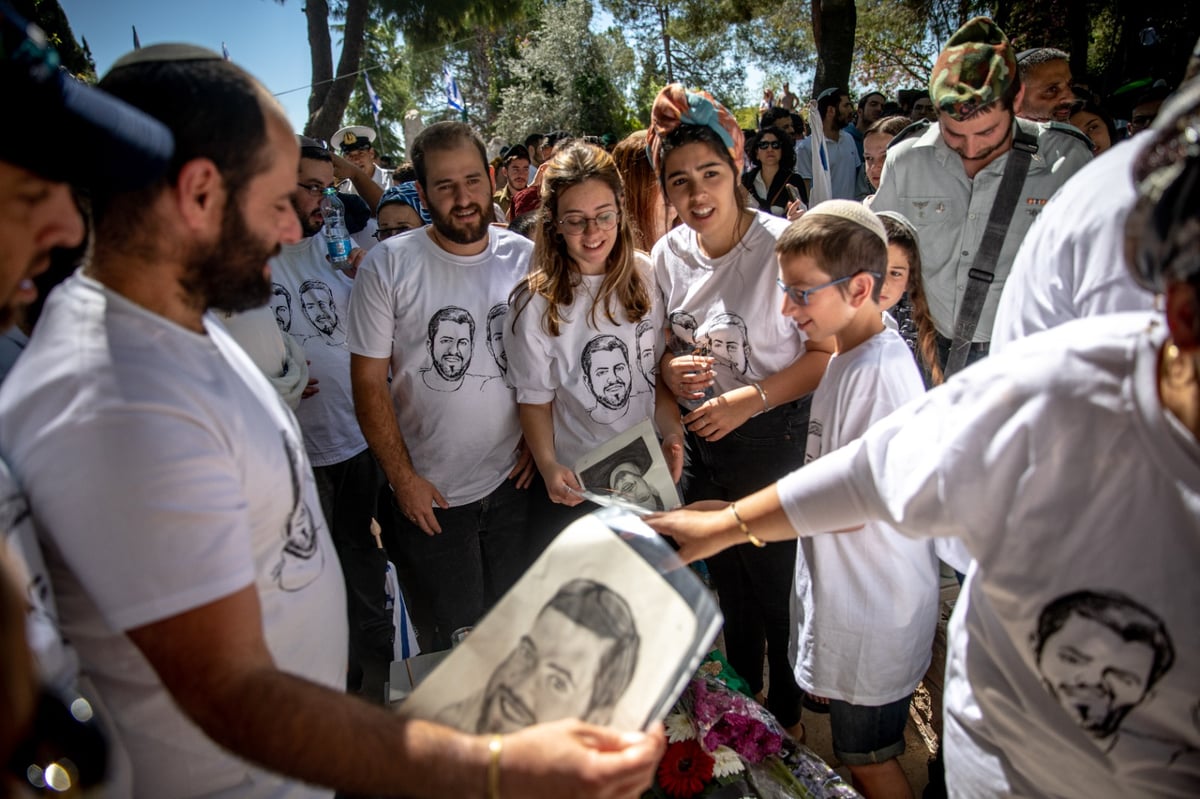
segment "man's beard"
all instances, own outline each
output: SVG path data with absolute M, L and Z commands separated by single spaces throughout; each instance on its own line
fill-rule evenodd
M 452 207 L 449 214 L 442 215 L 439 210 L 431 206 L 427 209 L 430 214 L 432 224 L 437 233 L 453 243 L 465 245 L 479 242 L 488 235 L 488 227 L 494 220 L 494 213 L 490 202 L 485 208 L 476 204 Z M 463 225 L 456 222 L 453 215 L 455 210 L 460 210 L 466 208 L 472 208 L 478 211 L 480 218 L 479 223 L 472 225 Z
M 313 214 L 305 215 L 298 205 L 294 196 L 291 203 L 296 212 L 298 220 L 300 224 L 304 238 L 310 238 L 323 229 L 323 221 L 314 221 Z
M 1009 126 L 1005 135 L 999 142 L 972 156 L 968 156 L 961 150 L 952 146 L 950 148 L 962 158 L 968 161 L 979 161 L 987 158 L 1003 148 L 1007 148 L 1011 143 L 1012 137 L 1012 124 L 1010 119 Z
M 234 201 L 227 201 L 222 220 L 220 236 L 215 244 L 193 250 L 186 258 L 182 285 L 203 307 L 234 313 L 262 306 L 272 297 L 272 283 L 265 269 L 267 261 L 280 252 L 280 245 L 269 246 L 254 236 L 247 226 L 240 204 Z

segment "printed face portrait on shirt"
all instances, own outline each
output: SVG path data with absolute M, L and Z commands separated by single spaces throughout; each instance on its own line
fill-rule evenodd
M 502 374 L 507 373 L 508 363 L 503 341 L 503 330 L 508 308 L 507 303 L 500 303 L 490 309 L 487 320 L 487 346 Z
M 709 344 L 710 354 L 738 374 L 746 374 L 749 366 L 749 348 L 747 328 L 743 319 L 739 315 L 726 313 L 714 317 L 707 329 L 706 336 Z
M 650 388 L 654 387 L 658 373 L 657 332 L 653 323 L 648 320 L 644 320 L 637 325 L 636 334 L 637 357 L 639 369 L 646 383 Z
M 585 347 L 581 359 L 586 384 L 599 404 L 609 409 L 617 409 L 626 407 L 631 390 L 630 367 L 627 346 L 613 335 L 603 335 L 592 339 Z
M 283 332 L 289 332 L 292 320 L 291 297 L 290 292 L 282 285 L 274 282 L 272 296 L 270 304 L 278 325 Z
M 435 371 L 445 380 L 455 380 L 461 378 L 466 373 L 471 361 L 475 331 L 473 318 L 466 310 L 454 307 L 441 309 L 430 321 L 427 345 Z
M 1106 738 L 1116 733 L 1127 714 L 1143 701 L 1153 686 L 1170 667 L 1174 658 L 1173 648 L 1165 627 L 1156 615 L 1132 600 L 1119 594 L 1082 591 L 1059 598 L 1045 608 L 1039 618 L 1035 646 L 1038 668 L 1047 688 L 1072 720 L 1095 738 Z
M 301 305 L 302 311 L 313 327 L 325 335 L 331 336 L 338 326 L 339 320 L 332 292 L 325 283 L 318 281 L 307 281 L 301 285 Z

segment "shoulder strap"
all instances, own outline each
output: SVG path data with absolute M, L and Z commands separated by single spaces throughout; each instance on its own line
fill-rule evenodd
M 1090 138 L 1080 130 L 1072 125 L 1056 122 L 1050 122 L 1047 127 L 1051 130 L 1068 135 L 1078 140 L 1086 146 L 1090 152 L 1093 149 L 1094 145 Z
M 924 119 L 912 123 L 901 130 L 887 145 L 888 149 L 909 138 L 917 137 L 923 134 L 929 127 L 931 123 L 928 119 Z
M 1018 118 L 1012 146 L 980 246 L 968 275 L 969 279 L 955 323 L 954 335 L 944 372 L 947 378 L 964 367 L 990 285 L 994 280 L 994 270 L 1032 158 L 1038 149 L 1036 134 L 1026 130 Z

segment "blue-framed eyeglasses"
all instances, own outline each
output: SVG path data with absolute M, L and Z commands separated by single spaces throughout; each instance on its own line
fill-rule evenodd
M 868 274 L 877 279 L 882 279 L 878 273 L 863 270 L 852 275 L 847 276 L 807 289 L 802 290 L 786 285 L 781 279 L 777 279 L 777 284 L 787 297 L 799 306 L 807 306 L 810 300 L 810 296 L 817 291 L 846 282 L 859 274 Z

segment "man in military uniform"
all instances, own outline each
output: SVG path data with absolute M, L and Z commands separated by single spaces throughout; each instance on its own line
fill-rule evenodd
M 1016 118 L 1013 108 L 1021 102 L 1022 92 L 1015 56 L 1006 35 L 987 17 L 971 19 L 953 35 L 937 59 L 930 83 L 930 96 L 938 112 L 938 121 L 915 123 L 892 142 L 872 210 L 902 212 L 918 229 L 929 308 L 938 332 L 940 360 L 945 364 L 959 313 L 1016 135 L 1036 144 L 996 262 L 970 346 L 967 363 L 986 356 L 999 298 L 1017 250 L 1034 220 L 1051 195 L 1091 158 L 1088 140 L 1073 128 L 1055 123 L 1040 125 Z
M 366 195 L 374 193 L 360 190 L 361 180 L 356 180 L 354 174 L 343 175 L 347 170 L 339 170 L 338 177 L 342 179 L 338 187 L 340 192 L 360 194 L 373 209 L 382 192 L 392 185 L 392 171 L 384 169 L 375 162 L 375 151 L 373 145 L 377 133 L 371 128 L 366 126 L 349 126 L 336 131 L 330 140 L 330 145 L 340 152 L 342 156 L 379 187 L 379 195 L 375 196 L 373 201 Z

